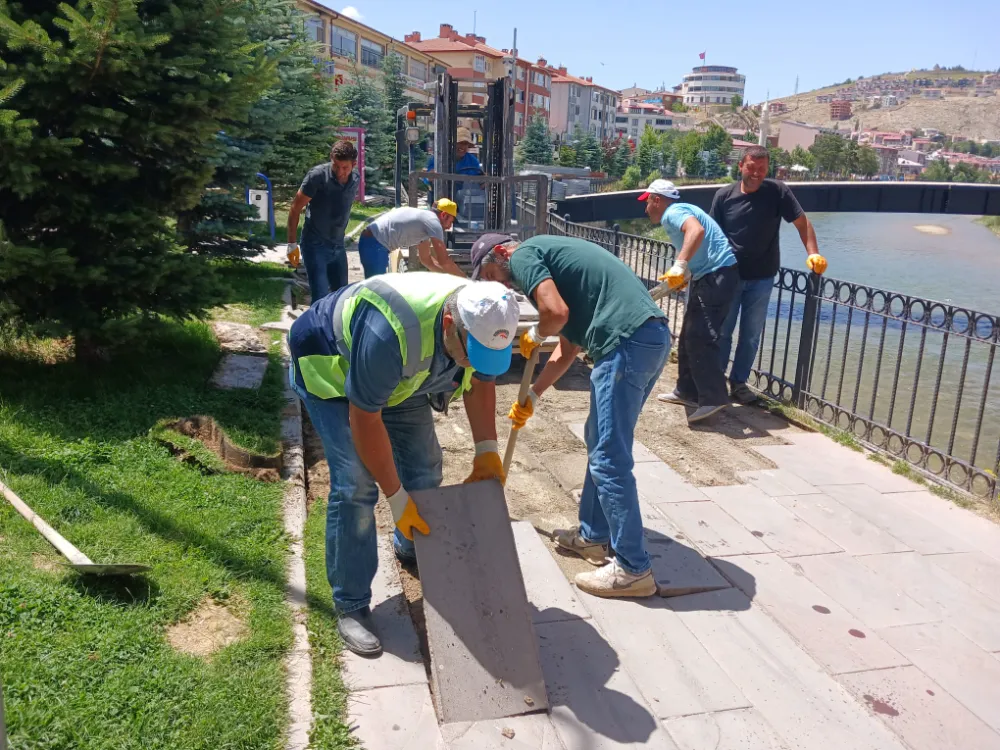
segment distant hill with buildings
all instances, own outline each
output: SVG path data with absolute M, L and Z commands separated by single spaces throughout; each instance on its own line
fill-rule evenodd
M 922 130 L 935 129 L 953 136 L 957 135 L 976 140 L 1000 140 L 1000 74 L 986 72 L 922 70 L 864 78 L 771 101 L 771 132 L 779 131 L 782 121 L 790 120 L 833 128 L 854 129 L 856 121 L 860 121 L 860 128 L 884 131 L 898 131 L 909 128 Z

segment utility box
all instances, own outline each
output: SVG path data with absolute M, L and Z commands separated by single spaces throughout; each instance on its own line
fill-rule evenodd
M 251 189 L 247 191 L 247 201 L 249 205 L 255 207 L 259 221 L 265 223 L 270 222 L 268 194 L 268 190 Z

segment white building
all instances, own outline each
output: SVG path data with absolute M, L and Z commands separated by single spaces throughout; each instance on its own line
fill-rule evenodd
M 729 105 L 736 94 L 744 100 L 745 76 L 738 73 L 736 68 L 723 66 L 707 65 L 693 68 L 691 72 L 684 76 L 680 89 L 684 104 L 690 106 Z
M 613 139 L 614 135 L 616 113 L 620 99 L 618 92 L 594 83 L 591 77 L 584 78 L 570 75 L 564 66 L 546 68 L 551 75 L 551 111 L 549 121 L 550 130 L 558 136 L 565 135 L 572 136 L 578 126 L 584 131 L 589 130 L 601 141 Z
M 624 100 L 615 117 L 614 138 L 625 138 L 632 141 L 637 141 L 647 126 L 651 127 L 660 133 L 681 126 L 676 113 L 666 111 L 654 104 L 633 100 Z

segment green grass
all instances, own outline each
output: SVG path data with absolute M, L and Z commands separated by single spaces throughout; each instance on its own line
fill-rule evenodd
M 341 679 L 339 657 L 343 646 L 336 629 L 336 617 L 332 602 L 332 592 L 326 577 L 325 550 L 326 498 L 313 500 L 307 519 L 304 538 L 308 609 L 307 624 L 313 661 L 313 687 L 312 694 L 314 721 L 311 737 L 311 750 L 337 750 L 357 746 L 345 722 L 347 691 Z
M 282 376 L 279 360 L 273 355 L 262 388 L 256 392 L 217 391 L 207 383 L 221 355 L 206 323 L 161 324 L 142 340 L 117 352 L 110 366 L 84 368 L 65 356 L 65 346 L 30 345 L 0 351 L 0 476 L 42 516 L 97 562 L 144 562 L 154 567 L 146 576 L 129 580 L 80 578 L 57 565 L 59 556 L 8 504 L 0 502 L 0 661 L 11 744 L 14 748 L 96 750 L 219 748 L 281 749 L 287 719 L 282 658 L 291 642 L 290 618 L 283 597 L 286 544 L 281 517 L 282 485 L 259 482 L 238 474 L 207 474 L 176 459 L 148 433 L 160 419 L 211 414 L 233 439 L 251 450 L 270 453 L 279 446 Z M 164 632 L 207 597 L 238 602 L 248 630 L 247 637 L 206 659 L 179 654 L 166 641 Z M 226 271 L 250 307 L 273 294 L 258 276 L 276 270 L 235 268 Z
M 1000 237 L 1000 216 L 983 216 L 978 219 L 977 222 L 990 229 Z
M 257 263 L 223 262 L 218 265 L 219 274 L 230 288 L 227 305 L 212 311 L 212 319 L 243 323 L 256 327 L 265 323 L 279 320 L 284 304 L 281 298 L 287 283 L 271 280 L 279 277 L 292 278 L 293 270 L 286 266 L 274 263 Z
M 381 206 L 377 207 L 371 206 L 366 206 L 356 201 L 352 207 L 350 218 L 346 232 L 350 233 L 361 223 L 387 210 L 387 207 Z M 288 204 L 276 204 L 275 209 L 276 243 L 287 243 Z M 300 238 L 304 223 L 304 213 L 300 218 L 298 232 Z
M 788 404 L 769 400 L 765 400 L 766 408 L 773 413 L 777 414 L 791 422 L 804 425 L 809 428 L 822 433 L 835 442 L 856 452 L 863 452 L 863 448 L 855 436 L 848 432 L 825 424 L 814 419 L 806 413 Z

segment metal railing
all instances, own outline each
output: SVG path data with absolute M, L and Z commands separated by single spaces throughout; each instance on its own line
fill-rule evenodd
M 905 461 L 940 481 L 982 498 L 998 501 L 997 475 L 1000 471 L 1000 363 L 995 362 L 1000 344 L 1000 317 L 922 298 L 782 267 L 776 277 L 768 314 L 750 383 L 771 398 L 795 405 L 819 421 L 847 431 L 869 447 Z M 622 259 L 650 289 L 672 264 L 677 252 L 669 243 L 644 237 L 572 222 L 553 213 L 549 218 L 549 233 L 579 237 L 600 245 Z M 683 315 L 684 300 L 678 294 L 659 300 L 673 323 Z M 523 205 L 522 211 L 534 213 L 534 206 Z M 681 326 L 675 322 L 671 328 L 677 336 Z

